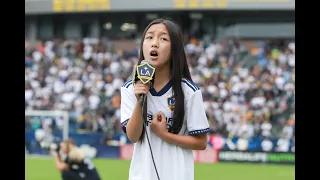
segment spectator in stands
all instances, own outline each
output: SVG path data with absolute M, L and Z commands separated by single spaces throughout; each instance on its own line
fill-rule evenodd
M 273 150 L 273 144 L 269 137 L 267 136 L 265 136 L 265 137 L 261 143 L 261 145 L 262 151 L 269 152 Z
M 248 144 L 249 142 L 247 138 L 246 137 L 245 133 L 243 133 L 237 141 L 236 144 L 236 149 L 240 151 L 244 151 L 248 150 Z
M 288 152 L 290 149 L 289 150 L 290 146 L 290 142 L 288 138 L 287 139 L 287 134 L 283 133 L 281 137 L 281 139 L 280 137 L 277 141 L 277 145 L 275 150 L 278 152 Z
M 266 119 L 261 125 L 261 135 L 267 137 L 265 136 L 269 136 L 271 135 L 271 131 L 272 127 L 271 123 Z

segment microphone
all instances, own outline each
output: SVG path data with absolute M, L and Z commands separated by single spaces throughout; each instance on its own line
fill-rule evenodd
M 137 82 L 139 79 L 142 83 L 146 84 L 151 81 L 151 83 L 153 82 L 154 72 L 155 74 L 155 69 L 148 60 L 142 60 L 140 64 L 140 65 L 137 66 L 135 76 L 134 82 Z M 145 97 L 143 93 L 140 97 L 140 104 L 142 107 L 143 103 Z

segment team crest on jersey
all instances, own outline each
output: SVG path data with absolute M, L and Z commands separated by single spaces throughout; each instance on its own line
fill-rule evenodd
M 148 63 L 144 63 L 142 64 L 137 66 L 137 75 L 139 79 L 140 80 L 145 84 L 151 80 L 152 80 L 153 76 L 155 72 L 155 68 L 153 67 Z
M 167 107 L 171 110 L 169 111 L 174 111 L 175 105 L 175 99 L 172 95 L 171 97 L 168 97 L 167 100 L 167 104 L 168 106 Z

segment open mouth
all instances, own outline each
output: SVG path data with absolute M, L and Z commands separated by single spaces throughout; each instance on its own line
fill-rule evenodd
M 157 51 L 151 51 L 150 54 L 151 57 L 154 58 L 158 57 L 158 55 Z

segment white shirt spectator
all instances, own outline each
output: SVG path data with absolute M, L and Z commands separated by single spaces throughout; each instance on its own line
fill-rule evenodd
M 71 104 L 74 100 L 76 98 L 76 94 L 72 92 L 65 92 L 67 93 L 63 93 L 61 97 L 61 100 L 66 103 L 69 104 Z
M 272 141 L 268 139 L 264 139 L 261 143 L 262 151 L 269 152 L 272 150 L 273 146 Z
M 86 45 L 84 48 L 83 58 L 86 60 L 90 60 L 89 59 L 92 55 L 92 53 L 93 49 L 91 45 Z
M 125 82 L 124 83 L 123 79 L 115 77 L 112 83 L 113 88 L 115 89 L 119 89 Z
M 244 78 L 248 77 L 249 75 L 249 70 L 245 68 L 240 68 L 238 72 L 239 76 L 239 77 Z
M 289 148 L 290 144 L 289 139 L 285 138 L 279 138 L 277 142 L 277 144 L 276 151 L 281 152 L 288 152 L 289 150 Z
M 52 76 L 48 76 L 45 78 L 46 86 L 52 88 L 53 86 L 53 84 L 56 78 Z
M 232 86 L 231 91 L 233 93 L 238 94 L 239 93 L 241 89 L 240 88 L 239 83 L 236 83 Z
M 30 84 L 33 89 L 35 89 L 40 88 L 40 84 L 39 81 L 35 80 L 31 80 L 33 81 L 30 81 Z
M 213 94 L 218 90 L 217 86 L 213 85 L 208 85 L 207 88 L 208 92 L 212 94 Z
M 102 128 L 105 124 L 105 119 L 103 117 L 99 117 L 98 119 L 98 123 Z
M 38 51 L 35 51 L 32 53 L 33 59 L 35 62 L 39 62 L 42 58 L 42 53 Z
M 226 123 L 227 124 L 226 128 L 229 133 L 233 136 L 235 136 L 240 126 L 239 123 L 235 123 L 230 122 Z
M 202 76 L 201 78 L 200 74 L 194 74 L 196 75 L 191 75 L 192 78 L 194 83 L 197 84 L 199 84 L 201 80 Z
M 295 67 L 295 54 L 290 54 L 288 57 L 288 65 L 291 67 Z
M 288 44 L 288 48 L 294 51 L 295 51 L 295 43 L 293 42 Z
M 280 53 L 278 58 L 280 63 L 283 64 L 285 64 L 287 61 L 287 57 L 284 53 Z
M 226 83 L 224 82 L 220 82 L 219 81 L 218 86 L 220 89 L 225 89 L 226 87 Z
M 240 82 L 236 84 L 239 86 L 240 91 L 244 91 L 248 90 L 250 86 L 249 83 L 245 82 Z
M 293 134 L 293 126 L 287 125 L 283 128 L 283 133 L 286 134 L 286 138 L 290 138 L 288 139 L 292 138 Z
M 115 89 L 113 85 L 109 83 L 107 83 L 107 85 L 106 83 L 104 87 L 105 91 L 105 96 L 110 97 L 114 94 Z
M 25 90 L 25 99 L 26 101 L 30 101 L 32 99 L 33 93 L 32 89 L 29 89 Z
M 94 72 L 93 72 L 89 74 L 89 80 L 91 81 L 95 81 L 97 77 L 97 74 Z
M 230 101 L 226 101 L 223 105 L 223 110 L 227 112 L 232 111 L 232 110 L 234 106 L 232 102 Z
M 205 49 L 205 51 L 207 58 L 212 59 L 215 57 L 216 53 L 216 47 L 214 43 L 213 42 L 210 46 Z
M 239 76 L 235 75 L 230 78 L 230 82 L 232 85 L 237 83 L 241 81 L 240 80 Z
M 52 119 L 50 118 L 47 118 L 43 119 L 43 127 L 44 129 L 48 129 L 50 125 L 51 127 L 52 123 Z
M 89 105 L 90 109 L 95 110 L 98 108 L 100 101 L 100 100 L 99 96 L 98 96 L 94 94 L 93 94 L 89 96 Z
M 75 109 L 76 111 L 81 112 L 82 112 L 82 111 L 84 107 L 83 107 L 85 102 L 85 98 L 81 95 L 79 96 L 75 99 L 73 103 L 74 103 Z
M 69 72 L 66 70 L 63 70 L 59 71 L 59 77 L 63 78 L 67 78 L 69 76 Z
M 228 91 L 225 89 L 220 89 L 220 97 L 223 99 L 227 97 L 228 95 Z
M 269 122 L 263 122 L 261 125 L 261 132 L 262 136 L 269 137 L 271 134 L 272 124 Z
M 277 86 L 278 89 L 283 90 L 284 84 L 285 84 L 285 80 L 282 76 L 278 76 L 277 78 L 276 76 L 275 82 Z
M 199 67 L 203 67 L 207 66 L 207 61 L 208 61 L 206 56 L 203 55 L 199 57 L 198 60 Z
M 102 91 L 101 90 L 104 86 L 105 83 L 103 82 L 105 81 L 99 80 L 97 81 L 96 82 L 96 87 L 98 91 Z
M 120 71 L 119 71 L 121 68 L 120 63 L 115 61 L 111 62 L 109 69 L 110 67 L 110 73 L 114 75 L 120 73 Z
M 82 90 L 83 86 L 83 85 L 82 81 L 78 80 L 74 80 L 72 81 L 73 91 L 77 93 L 78 93 Z
M 52 75 L 56 75 L 58 71 L 57 67 L 53 66 L 52 65 L 49 69 L 49 73 Z
M 63 127 L 63 119 L 60 117 L 56 117 L 55 120 L 55 122 L 59 129 L 62 129 Z
M 248 148 L 248 139 L 244 138 L 239 138 L 236 144 L 236 146 L 237 150 L 242 151 L 246 151 Z
M 249 130 L 249 126 L 248 123 L 241 123 L 239 126 L 237 133 L 238 136 L 241 136 L 243 134 L 247 134 L 248 130 Z
M 53 85 L 53 89 L 54 93 L 59 94 L 63 92 L 64 90 L 65 92 L 65 84 L 60 81 L 61 80 L 56 80 Z
M 260 106 L 264 106 L 266 102 L 266 98 L 262 96 L 258 96 L 251 99 L 251 104 L 253 107 Z
M 132 66 L 133 65 L 131 61 L 127 60 L 122 60 L 121 63 L 121 65 L 125 71 L 131 70 Z
M 223 111 L 220 109 L 215 109 L 215 111 L 213 113 L 215 117 L 216 120 L 220 123 L 224 123 L 223 118 Z
M 233 117 L 233 112 L 229 111 L 229 112 L 224 111 L 222 115 L 223 121 L 225 124 L 229 123 L 229 121 L 230 123 Z
M 202 67 L 202 72 L 204 77 L 206 78 L 210 78 L 212 76 L 212 72 L 211 69 L 210 69 L 206 67 L 204 67 L 203 69 Z
M 60 65 L 65 66 L 65 67 L 69 65 L 70 63 L 68 62 L 70 62 L 69 58 L 65 57 L 61 57 L 60 61 Z
M 191 54 L 196 52 L 196 46 L 194 44 L 190 43 L 189 43 L 184 47 L 186 48 L 186 52 L 187 54 Z
M 248 139 L 252 138 L 254 135 L 254 127 L 252 123 L 248 123 L 248 128 L 246 136 Z

